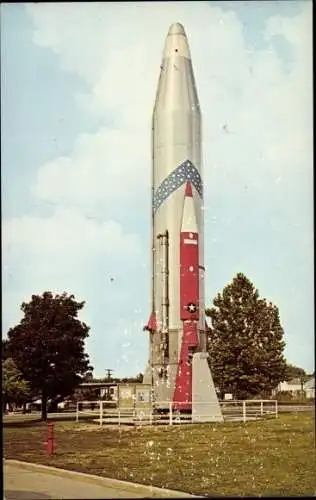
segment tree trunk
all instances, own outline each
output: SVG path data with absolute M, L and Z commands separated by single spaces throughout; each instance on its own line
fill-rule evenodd
M 42 396 L 41 413 L 41 420 L 45 422 L 47 421 L 47 396 L 43 391 Z
M 58 412 L 58 404 L 56 400 L 54 400 L 50 403 L 49 407 L 50 405 L 50 411 L 51 413 L 55 413 Z

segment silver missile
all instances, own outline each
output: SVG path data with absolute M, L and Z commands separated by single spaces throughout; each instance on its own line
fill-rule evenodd
M 192 351 L 188 360 L 181 359 L 181 349 L 183 344 L 184 326 L 180 312 L 180 277 L 181 273 L 180 258 L 180 236 L 182 224 L 186 187 L 188 183 L 192 192 L 194 215 L 199 242 L 198 262 L 199 286 L 196 308 L 199 312 L 197 320 L 195 315 L 198 343 L 195 352 L 206 353 L 206 339 L 204 293 L 204 251 L 202 162 L 201 153 L 201 114 L 187 37 L 183 27 L 179 22 L 171 25 L 165 43 L 152 121 L 152 312 L 146 328 L 150 333 L 150 343 L 149 364 L 143 381 L 153 383 L 156 401 L 172 402 L 176 389 L 176 381 L 181 379 L 180 365 L 189 363 L 195 355 Z

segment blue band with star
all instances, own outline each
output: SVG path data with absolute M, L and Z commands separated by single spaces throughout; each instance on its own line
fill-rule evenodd
M 170 195 L 186 182 L 191 182 L 194 186 L 202 199 L 203 197 L 203 185 L 201 177 L 199 172 L 196 168 L 191 161 L 187 160 L 181 164 L 171 173 L 168 176 L 159 186 L 154 194 L 153 204 L 153 208 L 154 212 L 162 205 Z

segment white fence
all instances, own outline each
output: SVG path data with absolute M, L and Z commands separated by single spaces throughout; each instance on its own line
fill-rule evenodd
M 268 416 L 273 416 L 278 417 L 278 404 L 277 400 L 233 400 L 229 401 L 223 401 L 219 403 L 221 408 L 224 421 L 242 421 L 244 422 Z M 168 413 L 162 414 L 154 416 L 154 420 L 158 420 L 158 423 L 162 423 L 168 421 L 169 425 L 176 423 L 192 422 L 192 416 L 190 412 L 186 414 L 173 408 L 174 405 L 181 407 L 181 403 L 176 403 L 160 403 L 160 406 L 166 406 Z M 212 417 L 212 403 L 197 403 L 205 422 L 207 417 Z M 208 415 L 207 411 L 210 407 L 210 414 Z M 213 406 L 217 406 L 215 402 Z
M 105 401 L 99 400 L 97 401 L 78 401 L 76 405 L 76 422 L 79 422 L 79 420 L 89 420 L 98 421 L 101 426 L 104 423 L 108 423 L 119 424 L 124 423 L 127 419 L 129 424 L 135 417 L 135 411 L 133 408 L 129 409 L 121 409 L 113 406 L 113 401 Z
M 242 418 L 243 421 L 251 420 L 264 417 L 265 416 L 273 416 L 278 417 L 278 400 L 232 400 L 230 401 L 224 401 L 220 402 L 221 409 L 225 420 L 239 420 Z
M 171 425 L 176 424 L 191 423 L 192 419 L 191 413 L 184 413 L 174 409 L 174 405 L 181 406 L 182 403 L 168 402 L 158 404 L 165 409 L 160 411 L 153 403 L 152 408 L 138 408 L 134 407 L 118 408 L 113 408 L 113 402 L 105 401 L 79 401 L 76 407 L 76 423 L 81 419 L 97 421 L 100 426 L 111 423 L 116 424 L 138 425 L 167 424 Z M 259 419 L 268 416 L 278 417 L 278 402 L 275 400 L 233 400 L 220 402 L 222 413 L 225 421 L 246 421 Z M 203 410 L 203 421 L 207 415 Z M 210 403 L 206 403 L 204 407 L 209 407 Z M 204 403 L 199 403 L 203 407 Z

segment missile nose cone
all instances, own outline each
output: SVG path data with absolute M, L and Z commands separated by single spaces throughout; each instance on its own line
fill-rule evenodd
M 188 42 L 184 28 L 180 23 L 175 23 L 170 26 L 166 39 L 164 51 L 163 56 L 164 59 L 171 59 L 175 60 L 179 57 L 184 57 L 188 59 L 191 59 L 189 47 Z
M 196 217 L 195 212 L 195 208 L 193 199 L 192 186 L 190 182 L 187 182 L 185 189 L 183 212 L 182 221 L 181 232 L 187 232 L 198 233 L 198 229 Z
M 171 25 L 169 29 L 168 35 L 181 35 L 186 36 L 184 28 L 182 24 L 180 23 L 175 23 Z
M 185 192 L 185 196 L 188 197 L 193 197 L 192 190 L 192 186 L 190 182 L 187 182 L 186 185 Z

